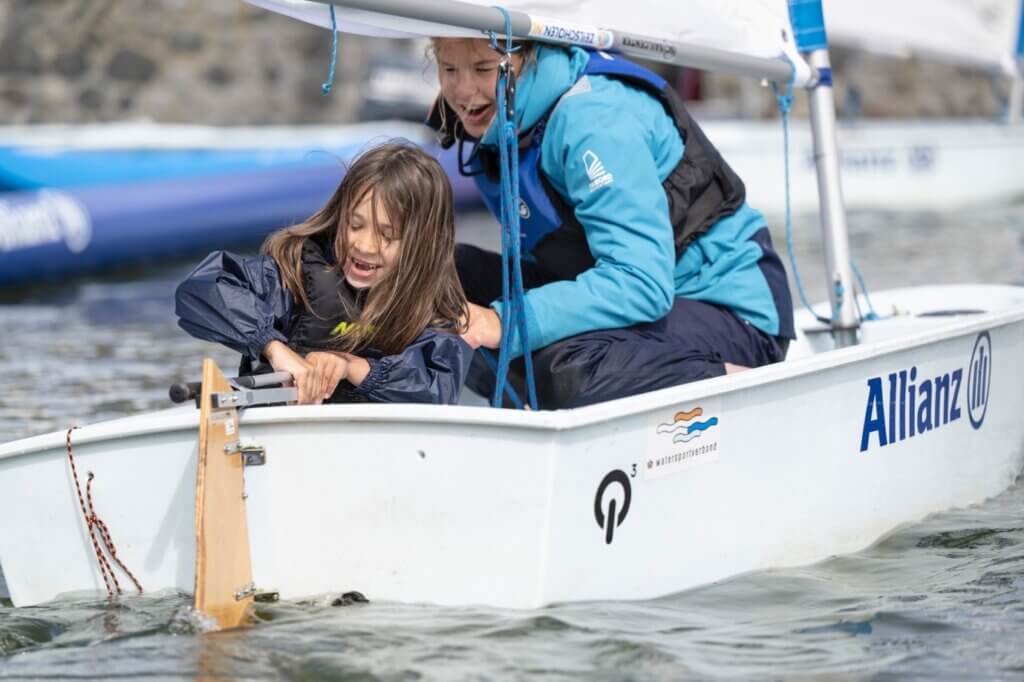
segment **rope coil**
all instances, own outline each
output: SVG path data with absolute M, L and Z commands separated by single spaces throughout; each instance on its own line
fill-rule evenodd
M 124 593 L 112 566 L 111 561 L 130 578 L 139 593 L 143 594 L 143 588 L 137 579 L 117 555 L 116 547 L 108 527 L 95 512 L 92 495 L 92 484 L 95 477 L 92 471 L 87 472 L 87 481 L 86 492 L 83 496 L 72 449 L 71 432 L 80 427 L 72 426 L 66 432 L 66 445 L 69 462 L 79 503 L 107 591 L 109 599 Z

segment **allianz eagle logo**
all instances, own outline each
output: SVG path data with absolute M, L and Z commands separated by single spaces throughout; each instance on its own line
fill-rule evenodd
M 590 181 L 588 189 L 592 192 L 612 183 L 614 179 L 611 173 L 606 170 L 603 163 L 595 153 L 590 150 L 586 150 L 583 155 L 582 158 L 587 175 Z
M 982 426 L 987 410 L 990 394 L 992 367 L 992 352 L 990 336 L 986 330 L 977 337 L 966 372 L 967 380 L 964 387 L 965 368 L 958 368 L 950 372 L 933 377 L 921 377 L 916 367 L 900 370 L 883 377 L 870 377 L 867 382 L 868 392 L 860 446 L 860 452 L 867 451 L 873 440 L 881 447 L 919 435 L 959 420 L 965 407 L 972 427 L 976 430 Z

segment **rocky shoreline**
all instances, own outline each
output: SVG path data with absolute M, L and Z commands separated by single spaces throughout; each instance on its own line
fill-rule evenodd
M 0 5 L 0 121 L 7 124 L 54 122 L 69 123 L 142 119 L 163 122 L 188 122 L 220 125 L 342 123 L 358 119 L 367 58 L 391 51 L 409 54 L 422 49 L 405 41 L 372 40 L 346 35 L 341 37 L 334 91 L 324 98 L 319 89 L 328 72 L 331 46 L 329 33 L 235 0 L 143 0 L 128 3 L 111 0 L 16 0 Z M 857 88 L 856 107 L 868 116 L 995 117 L 1002 111 L 1006 85 L 987 75 L 941 65 L 883 58 L 837 50 L 833 55 L 839 109 L 849 106 L 848 85 Z M 702 80 L 703 95 L 719 101 L 735 101 L 742 95 L 738 79 L 710 74 Z M 747 110 L 763 116 L 774 115 L 774 102 L 768 88 L 747 89 Z M 805 98 L 796 98 L 795 115 L 805 112 Z M 422 75 L 426 83 L 434 77 L 426 65 Z

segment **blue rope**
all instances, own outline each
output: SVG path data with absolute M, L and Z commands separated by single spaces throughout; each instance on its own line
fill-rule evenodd
M 860 289 L 863 293 L 869 310 L 868 314 L 861 317 L 862 320 L 867 320 L 871 321 L 883 319 L 885 318 L 877 314 L 871 302 L 868 290 L 861 272 L 855 261 L 851 260 L 851 265 L 858 282 Z
M 505 8 L 497 6 L 504 18 L 506 39 L 504 47 L 500 46 L 496 33 L 490 32 L 490 46 L 503 55 L 502 66 L 499 70 L 496 96 L 501 190 L 500 215 L 502 227 L 502 301 L 501 305 L 502 331 L 496 375 L 495 391 L 491 404 L 499 408 L 505 390 L 509 368 L 517 334 L 520 347 L 523 351 L 529 406 L 537 410 L 536 388 L 529 342 L 527 312 L 521 266 L 521 245 L 519 205 L 519 160 L 518 137 L 514 108 L 514 83 L 508 68 L 510 55 L 518 49 L 513 43 L 510 13 Z
M 510 382 L 505 385 L 504 390 L 516 409 L 522 409 L 523 403 L 514 387 Z M 498 365 L 497 361 L 489 350 L 481 347 L 480 350 L 482 356 L 490 369 L 497 375 L 498 371 Z
M 823 323 L 829 324 L 830 320 L 819 315 L 814 311 L 808 300 L 802 284 L 795 255 L 792 233 L 789 144 L 789 114 L 792 106 L 796 69 L 795 65 L 786 56 L 791 68 L 790 75 L 785 92 L 781 94 L 776 83 L 772 82 L 772 88 L 776 98 L 782 118 L 784 137 L 784 166 L 785 188 L 785 239 L 794 279 L 801 302 L 814 318 Z
M 339 42 L 339 34 L 336 21 L 335 8 L 332 3 L 330 10 L 332 37 L 332 44 L 330 68 L 327 80 L 321 85 L 322 95 L 327 96 L 331 90 L 335 77 L 338 44 Z
M 785 93 L 780 93 L 777 85 L 773 82 L 772 87 L 778 103 L 783 122 L 784 142 L 786 243 L 794 278 L 801 301 L 807 310 L 820 322 L 830 324 L 838 318 L 839 311 L 837 306 L 832 311 L 832 319 L 827 319 L 817 314 L 810 305 L 803 287 L 795 257 L 792 234 L 792 225 L 790 197 L 789 148 L 789 132 L 788 119 L 792 104 L 796 69 L 787 56 L 786 60 L 791 64 L 790 76 Z M 851 258 L 851 266 L 856 276 L 860 289 L 863 293 L 869 309 L 868 315 L 860 315 L 861 321 L 883 319 L 873 308 L 865 281 L 855 261 Z M 835 285 L 835 301 L 841 301 L 845 293 L 842 283 L 837 281 Z

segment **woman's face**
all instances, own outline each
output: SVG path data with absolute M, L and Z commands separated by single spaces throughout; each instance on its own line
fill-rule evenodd
M 474 137 L 481 138 L 489 127 L 496 113 L 496 87 L 501 56 L 489 46 L 489 41 L 485 39 L 441 38 L 434 40 L 441 94 L 458 116 L 465 130 Z M 522 57 L 514 53 L 511 58 L 511 65 L 515 73 L 519 73 L 522 62 Z
M 354 209 L 344 233 L 347 247 L 347 257 L 341 268 L 348 283 L 356 289 L 368 288 L 379 282 L 396 267 L 400 251 L 400 241 L 397 236 L 399 228 L 391 224 L 388 214 L 383 205 L 378 201 L 374 212 L 375 192 L 368 191 Z M 373 222 L 376 214 L 377 223 Z

